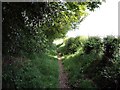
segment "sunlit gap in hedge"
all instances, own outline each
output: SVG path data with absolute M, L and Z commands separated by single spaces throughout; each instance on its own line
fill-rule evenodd
M 63 43 L 63 39 L 57 39 L 52 42 L 57 45 L 58 45 L 62 43 Z
M 65 35 L 68 37 L 84 36 L 98 36 L 102 38 L 108 35 L 118 36 L 118 1 L 120 1 L 120 0 L 106 0 L 106 3 L 102 3 L 102 6 L 101 4 L 100 8 L 95 9 L 95 11 L 93 12 L 89 12 L 89 14 L 85 19 L 85 20 L 78 25 L 78 29 L 72 30 L 71 30 Z

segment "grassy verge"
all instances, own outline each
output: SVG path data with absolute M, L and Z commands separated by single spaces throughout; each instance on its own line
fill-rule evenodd
M 59 73 L 58 68 L 58 64 L 57 59 L 51 56 L 50 54 L 55 54 L 55 52 L 50 53 L 50 51 L 48 55 L 48 53 L 34 54 L 31 55 L 30 58 L 20 57 L 13 57 L 9 59 L 5 58 L 3 61 L 3 88 L 21 89 L 26 88 L 58 88 L 58 82 L 59 84 L 58 77 Z
M 91 64 L 91 63 L 95 61 L 95 58 L 99 58 L 100 60 L 100 56 L 96 54 L 93 53 L 89 54 L 85 54 L 77 53 L 79 54 L 70 55 L 66 55 L 63 61 L 64 66 L 68 73 L 69 77 L 69 85 L 70 83 L 71 87 L 76 88 L 84 88 L 85 90 L 85 88 L 89 89 L 87 88 L 95 89 L 97 87 L 95 83 L 88 77 L 87 76 L 85 73 L 85 72 Z M 97 61 L 99 61 L 98 59 Z
M 67 55 L 66 55 L 63 61 L 64 66 L 68 73 L 69 78 L 69 82 L 70 86 L 74 88 L 89 89 L 94 89 L 92 90 L 96 89 L 111 88 L 118 89 L 119 87 L 119 83 L 120 77 L 119 79 L 120 71 L 120 67 L 119 69 L 120 65 L 119 67 L 120 64 L 118 60 L 120 57 L 116 57 L 118 58 L 114 60 L 113 61 L 111 65 L 107 64 L 109 66 L 104 66 L 104 63 L 102 59 L 102 56 L 94 53 L 86 54 L 85 53 L 83 54 L 77 53 L 79 54 Z

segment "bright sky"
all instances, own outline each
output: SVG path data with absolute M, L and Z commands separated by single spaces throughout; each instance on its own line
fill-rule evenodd
M 80 24 L 78 29 L 74 31 L 69 31 L 66 36 L 70 37 L 74 37 L 79 35 L 86 36 L 95 36 L 97 35 L 102 37 L 108 35 L 118 35 L 118 1 L 120 1 L 120 0 L 106 0 L 106 3 L 103 2 L 101 6 L 99 7 L 101 8 L 97 8 L 94 12 L 90 12 L 90 15 L 86 17 L 84 21 Z

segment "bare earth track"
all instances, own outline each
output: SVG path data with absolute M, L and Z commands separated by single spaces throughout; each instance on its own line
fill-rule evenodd
M 67 88 L 71 89 L 70 88 L 68 84 L 68 81 L 67 74 L 64 70 L 64 68 L 62 64 L 62 61 L 61 56 L 58 55 L 58 59 L 59 69 L 59 88 L 63 89 Z

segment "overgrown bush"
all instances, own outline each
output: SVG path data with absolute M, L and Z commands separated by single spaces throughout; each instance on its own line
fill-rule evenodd
M 120 74 L 120 67 L 119 66 L 117 67 L 114 66 L 110 67 L 107 66 L 105 67 L 100 71 L 96 72 L 99 73 L 93 77 L 94 80 L 99 88 L 115 88 L 113 89 L 117 88 L 118 90 L 118 86 L 120 89 L 119 85 L 120 87 L 120 76 L 119 78 Z
M 80 84 L 81 89 L 86 90 L 90 89 L 95 90 L 96 88 L 96 87 L 92 81 L 87 79 L 83 80 L 82 81 L 81 79 Z
M 120 43 L 120 37 L 117 38 L 113 36 L 108 36 L 104 38 L 103 39 L 103 40 L 98 37 L 89 37 L 86 41 L 83 46 L 84 53 L 80 53 L 83 51 L 79 51 L 79 53 L 75 53 L 71 55 L 71 54 L 66 56 L 64 60 L 64 65 L 67 71 L 68 71 L 69 79 L 69 84 L 73 86 L 71 87 L 85 87 L 87 86 L 85 85 L 90 83 L 88 81 L 84 81 L 87 77 L 88 78 L 92 81 L 93 81 L 97 88 L 101 89 L 104 88 L 111 88 L 116 89 L 120 88 L 120 53 L 120 47 L 119 49 Z M 107 59 L 110 62 L 106 62 Z M 83 81 L 80 79 L 83 79 L 84 77 L 84 80 Z M 82 86 L 79 85 L 82 83 Z M 101 53 L 103 54 L 98 54 Z
M 99 53 L 102 49 L 102 45 L 101 38 L 97 37 L 89 37 L 84 46 L 84 51 L 87 55 L 88 54 L 93 50 L 96 52 L 94 53 Z
M 84 39 L 81 37 L 78 37 L 74 38 L 67 38 L 69 39 L 65 40 L 64 44 L 66 45 L 60 47 L 58 50 L 60 52 L 66 55 L 70 54 L 74 54 L 76 52 L 81 48 L 82 48 L 84 44 L 82 43 L 84 43 Z
M 105 56 L 111 59 L 112 58 L 114 58 L 117 50 L 118 50 L 118 39 L 113 36 L 108 36 L 103 39 L 104 47 L 104 56 Z

